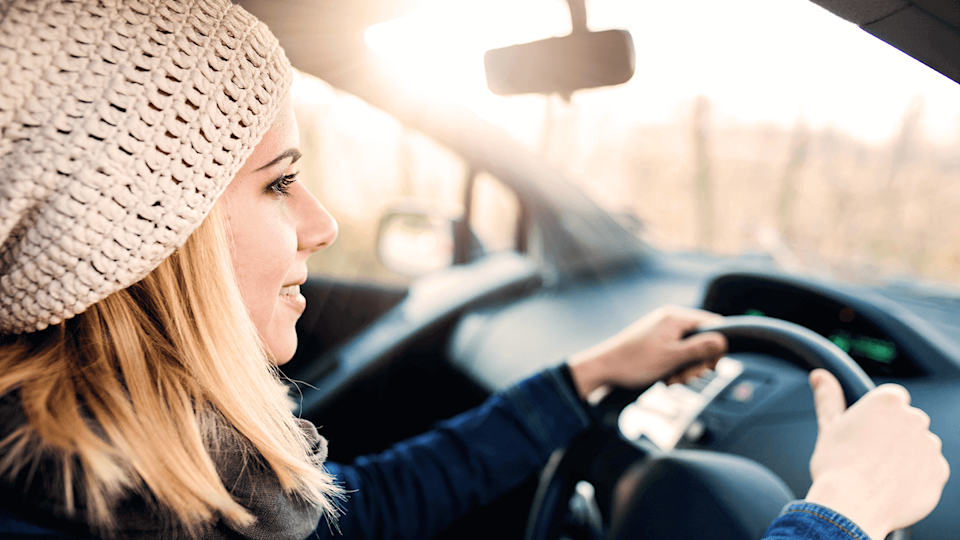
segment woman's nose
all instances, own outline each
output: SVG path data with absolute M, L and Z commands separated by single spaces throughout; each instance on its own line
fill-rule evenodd
M 313 252 L 327 247 L 336 240 L 338 233 L 338 225 L 334 218 L 307 188 L 301 181 L 294 184 L 296 190 L 294 197 L 295 201 L 294 210 L 296 214 L 297 226 L 298 250 L 306 250 Z

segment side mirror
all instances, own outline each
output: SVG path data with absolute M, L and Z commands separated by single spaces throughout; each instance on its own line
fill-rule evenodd
M 533 93 L 570 95 L 576 90 L 621 84 L 626 82 L 633 76 L 635 69 L 635 55 L 632 37 L 627 30 L 611 30 L 596 32 L 581 30 L 562 37 L 553 38 L 491 50 L 485 52 L 484 61 L 488 88 L 495 94 L 506 95 Z
M 399 210 L 387 213 L 381 220 L 378 233 L 378 253 L 381 264 L 392 271 L 410 277 L 417 277 L 452 265 L 454 261 L 454 221 L 448 218 L 410 210 Z

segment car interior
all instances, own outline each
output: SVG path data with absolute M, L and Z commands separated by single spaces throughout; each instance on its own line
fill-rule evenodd
M 302 288 L 308 308 L 297 324 L 299 344 L 295 357 L 282 368 L 301 416 L 313 422 L 330 443 L 329 460 L 341 462 L 384 450 L 607 337 L 666 303 L 696 307 L 726 316 L 725 322 L 704 329 L 723 332 L 731 347 L 717 367 L 689 383 L 614 390 L 590 403 L 597 424 L 566 448 L 556 451 L 544 469 L 488 506 L 476 508 L 437 537 L 443 539 L 517 538 L 578 540 L 648 538 L 743 540 L 758 538 L 787 502 L 802 497 L 810 486 L 809 462 L 818 431 L 807 373 L 823 367 L 836 374 L 850 403 L 881 383 L 895 382 L 909 389 L 914 405 L 927 412 L 953 471 L 960 467 L 960 288 L 936 279 L 862 280 L 839 274 L 797 271 L 777 252 L 723 254 L 655 246 L 644 237 L 645 221 L 612 210 L 589 195 L 589 185 L 462 103 L 398 83 L 398 72 L 372 50 L 365 33 L 374 26 L 408 16 L 424 5 L 422 0 L 234 0 L 272 28 L 297 71 L 376 109 L 400 128 L 454 156 L 460 168 L 453 213 L 406 197 L 378 215 L 374 238 L 364 238 L 377 254 L 377 268 L 389 279 L 356 279 L 320 268 L 341 251 L 315 255 L 325 259 Z M 566 104 L 592 89 L 620 86 L 639 76 L 637 59 L 657 52 L 638 48 L 638 36 L 623 28 L 593 27 L 595 2 L 556 0 L 569 20 L 568 33 L 490 47 L 483 56 L 487 90 L 499 96 L 549 95 Z M 960 0 L 811 0 L 827 12 L 933 70 L 960 85 Z M 960 481 L 951 478 L 934 513 L 910 528 L 892 533 L 894 540 L 951 539 L 960 527 Z M 512 201 L 511 219 L 494 218 L 498 241 L 488 239 L 491 218 L 479 210 L 492 180 Z M 960 187 L 960 163 L 939 171 Z M 893 215 L 887 217 L 889 230 L 901 226 Z M 341 243 L 352 233 L 344 226 Z
M 446 263 L 405 283 L 359 282 L 316 274 L 307 283 L 308 308 L 298 325 L 300 348 L 283 372 L 298 383 L 300 414 L 317 424 L 330 442 L 330 460 L 343 461 L 382 450 L 484 400 L 487 396 L 600 340 L 666 302 L 698 307 L 731 317 L 721 330 L 729 337 L 732 349 L 716 370 L 689 385 L 655 386 L 643 392 L 615 391 L 595 405 L 599 424 L 516 490 L 462 518 L 440 538 L 756 538 L 787 501 L 803 495 L 810 484 L 808 466 L 817 428 L 805 372 L 827 366 L 840 378 L 851 401 L 882 381 L 902 383 L 930 416 L 954 471 L 960 469 L 960 338 L 960 295 L 911 287 L 887 287 L 786 271 L 765 257 L 722 257 L 654 249 L 613 215 L 591 201 L 566 175 L 461 105 L 432 97 L 426 100 L 391 83 L 363 40 L 363 29 L 408 13 L 414 2 L 355 0 L 245 0 L 238 2 L 266 22 L 280 38 L 295 67 L 371 104 L 458 155 L 468 167 L 461 202 L 468 209 L 480 174 L 493 174 L 519 199 L 513 231 L 513 249 L 490 254 L 477 239 L 469 211 L 441 225 L 454 247 Z M 629 31 L 587 31 L 585 2 L 570 0 L 571 34 L 490 50 L 485 57 L 489 90 L 503 94 L 542 93 L 568 97 L 579 89 L 618 84 L 633 75 L 635 52 Z M 813 0 L 817 4 L 960 84 L 960 3 L 955 0 Z M 959 526 L 960 483 L 950 480 L 935 512 L 899 537 L 926 540 L 952 537 Z M 426 221 L 415 208 L 389 215 L 406 219 Z M 386 216 L 377 241 L 385 242 Z

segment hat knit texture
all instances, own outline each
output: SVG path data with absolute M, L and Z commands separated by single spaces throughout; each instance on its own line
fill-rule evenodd
M 0 258 L 0 334 L 33 332 L 69 319 L 110 294 L 138 282 L 183 243 L 198 226 L 274 120 L 292 81 L 291 67 L 275 37 L 255 17 L 227 0 L 12 0 L 0 15 Z

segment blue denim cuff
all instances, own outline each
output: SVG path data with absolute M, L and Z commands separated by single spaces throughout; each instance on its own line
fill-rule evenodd
M 871 540 L 867 534 L 851 521 L 842 515 L 826 507 L 805 501 L 795 501 L 786 506 L 779 517 L 770 527 L 764 536 L 764 540 L 791 540 L 795 539 L 816 540 Z
M 559 367 L 554 367 L 546 370 L 504 391 L 502 396 L 518 413 L 518 417 L 526 426 L 528 431 L 540 445 L 542 451 L 550 452 L 569 443 L 574 437 L 592 425 L 592 419 L 573 388 L 571 388 Z

